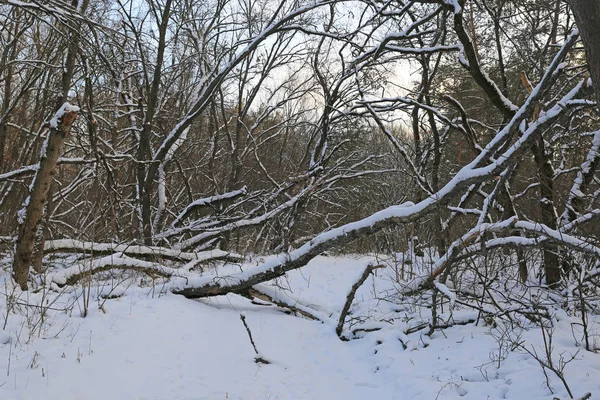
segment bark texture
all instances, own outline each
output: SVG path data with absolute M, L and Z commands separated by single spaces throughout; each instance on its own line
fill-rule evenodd
M 570 0 L 569 3 L 573 12 L 586 52 L 586 57 L 591 76 L 597 103 L 597 108 L 600 113 L 600 1 L 596 0 Z
M 22 290 L 27 290 L 27 282 L 38 228 L 52 183 L 58 159 L 61 153 L 65 140 L 78 113 L 78 109 L 65 103 L 57 115 L 56 125 L 51 127 L 45 150 L 32 186 L 31 192 L 26 205 L 24 220 L 20 223 L 13 264 L 13 277 Z

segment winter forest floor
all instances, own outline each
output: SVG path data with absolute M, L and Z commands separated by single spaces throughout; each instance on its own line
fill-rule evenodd
M 430 317 L 430 310 L 393 300 L 396 287 L 391 269 L 378 270 L 358 291 L 345 327 L 347 335 L 351 330 L 380 328 L 366 333 L 358 330 L 350 341 L 341 341 L 336 334 L 335 326 L 349 290 L 371 259 L 367 257 L 318 257 L 306 267 L 290 274 L 275 285 L 263 285 L 262 291 L 310 311 L 323 321 L 317 321 L 284 313 L 282 308 L 256 304 L 237 295 L 198 300 L 161 292 L 160 285 L 126 283 L 110 288 L 96 284 L 91 287 L 89 314 L 82 318 L 83 300 L 81 285 L 57 295 L 51 292 L 12 294 L 7 267 L 2 271 L 2 288 L 0 339 L 0 399 L 111 399 L 271 399 L 382 399 L 568 399 L 569 395 L 558 377 L 547 369 L 547 379 L 539 362 L 523 348 L 528 348 L 546 361 L 543 332 L 552 336 L 552 361 L 557 365 L 565 361 L 564 378 L 576 399 L 591 391 L 592 399 L 600 398 L 600 354 L 587 351 L 576 343 L 577 319 L 554 309 L 554 331 L 543 331 L 535 325 L 512 331 L 478 317 L 476 312 L 455 305 L 450 316 L 447 304 L 440 317 L 455 325 L 427 335 L 429 329 L 418 329 L 420 323 Z M 258 363 L 240 314 L 244 315 L 259 353 L 269 364 Z M 593 340 L 600 341 L 600 319 L 590 319 Z M 7 305 L 12 301 L 15 306 L 7 316 Z

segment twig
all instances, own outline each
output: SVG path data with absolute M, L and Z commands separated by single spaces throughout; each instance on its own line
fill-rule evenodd
M 254 299 L 258 299 L 272 304 L 280 308 L 283 308 L 312 320 L 323 322 L 323 319 L 307 310 L 306 311 L 306 307 L 299 307 L 281 299 L 275 299 L 271 296 L 261 291 L 255 287 L 248 289 L 247 293 L 240 293 L 245 297 L 250 298 L 254 304 L 261 305 L 267 305 L 256 302 Z
M 270 362 L 262 357 L 260 355 L 258 351 L 254 341 L 249 327 L 246 322 L 246 318 L 244 314 L 240 314 L 240 318 L 248 334 L 250 341 L 255 352 L 256 353 L 255 360 L 256 363 L 270 364 Z

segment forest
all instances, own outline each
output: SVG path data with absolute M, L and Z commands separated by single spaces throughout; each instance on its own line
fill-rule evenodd
M 178 302 L 259 304 L 326 324 L 342 343 L 394 332 L 406 350 L 409 335 L 428 341 L 462 329 L 490 329 L 499 349 L 491 361 L 499 367 L 512 351 L 524 353 L 543 374 L 545 395 L 589 399 L 600 386 L 570 384 L 564 367 L 587 354 L 589 365 L 600 365 L 600 230 L 596 224 L 600 211 L 600 2 L 594 0 L 177 0 L 0 0 L 0 273 L 4 352 L 51 329 L 50 315 L 78 311 L 82 318 L 104 313 L 111 303 L 145 290 Z M 313 301 L 335 286 L 342 302 L 325 310 L 289 296 L 304 271 L 317 270 Z M 270 363 L 255 345 L 250 314 L 242 314 L 238 328 L 253 345 L 256 363 Z M 335 263 L 357 264 L 346 280 L 328 283 L 327 269 L 348 275 Z M 559 337 L 566 323 L 571 351 L 554 352 L 553 337 Z M 523 330 L 539 331 L 543 342 L 520 339 Z M 444 398 L 445 385 L 430 398 Z M 525 390 L 504 398 L 526 398 Z M 414 394 L 405 398 L 428 399 L 430 395 Z M 296 398 L 327 398 L 313 393 Z M 15 379 L 13 396 L 21 394 Z

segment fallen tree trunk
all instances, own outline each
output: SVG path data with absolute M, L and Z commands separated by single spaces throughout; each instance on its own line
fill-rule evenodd
M 44 253 L 56 252 L 73 253 L 90 253 L 99 256 L 107 255 L 115 253 L 122 253 L 129 256 L 145 258 L 159 258 L 177 261 L 195 261 L 200 262 L 218 260 L 222 260 L 232 262 L 239 262 L 243 260 L 243 256 L 233 253 L 221 250 L 212 250 L 200 252 L 185 252 L 157 246 L 133 245 L 110 243 L 103 243 L 89 242 L 72 239 L 61 239 L 46 241 L 44 247 Z
M 265 293 L 264 287 L 255 287 L 248 290 L 246 297 L 263 301 L 267 303 L 267 305 L 272 304 L 280 308 L 289 310 L 297 315 L 301 315 L 307 318 L 312 320 L 324 322 L 324 318 L 316 315 L 315 311 L 308 308 L 299 304 L 279 298 L 275 298 L 269 294 Z
M 175 268 L 166 267 L 159 264 L 140 260 L 117 254 L 103 257 L 96 259 L 91 259 L 86 262 L 77 264 L 47 276 L 46 281 L 49 284 L 54 283 L 60 287 L 67 285 L 74 285 L 82 279 L 99 273 L 117 269 L 144 273 L 148 275 L 169 278 L 176 276 L 185 277 L 186 271 L 181 271 Z

